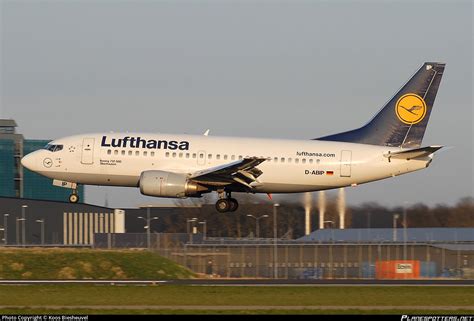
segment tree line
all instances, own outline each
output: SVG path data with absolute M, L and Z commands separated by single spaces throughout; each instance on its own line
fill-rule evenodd
M 161 216 L 155 231 L 171 233 L 186 233 L 189 228 L 196 227 L 199 232 L 203 232 L 205 222 L 208 237 L 218 237 L 247 238 L 256 236 L 256 218 L 261 217 L 259 221 L 260 225 L 259 231 L 260 237 L 269 238 L 273 237 L 273 215 L 274 207 L 272 202 L 260 200 L 256 201 L 248 197 L 239 200 L 240 204 L 238 211 L 234 213 L 217 213 L 213 204 L 207 203 L 184 206 L 172 214 Z M 396 221 L 397 227 L 403 227 L 404 223 L 403 216 L 405 210 L 407 228 L 424 227 L 474 227 L 474 197 L 466 197 L 461 199 L 453 206 L 439 204 L 431 207 L 421 203 L 411 205 L 404 210 L 403 206 L 387 207 L 374 202 L 366 203 L 355 206 L 348 205 L 345 210 L 346 214 L 345 228 L 393 228 L 394 215 L 399 215 Z M 304 236 L 305 210 L 301 203 L 287 201 L 281 203 L 277 210 L 277 232 L 279 237 L 283 236 L 292 239 Z M 339 212 L 337 203 L 335 199 L 326 200 L 325 215 L 325 228 L 339 228 Z M 311 212 L 311 232 L 319 228 L 319 214 L 317 207 L 312 207 Z M 197 218 L 197 222 L 186 222 L 193 218 Z

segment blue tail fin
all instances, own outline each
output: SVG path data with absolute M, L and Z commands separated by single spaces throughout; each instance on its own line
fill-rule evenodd
M 436 96 L 443 73 L 445 67 L 445 63 L 426 62 L 399 91 L 390 100 L 371 121 L 362 127 L 354 130 L 318 138 L 316 140 L 349 142 L 356 143 L 409 148 L 420 147 L 425 132 Z

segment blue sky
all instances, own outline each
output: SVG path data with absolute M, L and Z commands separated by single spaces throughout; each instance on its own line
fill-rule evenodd
M 472 3 L 468 1 L 194 1 L 4 1 L 0 2 L 1 17 L 0 117 L 13 118 L 19 123 L 19 131 L 29 138 L 52 139 L 79 133 L 107 131 L 134 131 L 201 134 L 209 127 L 212 135 L 309 139 L 358 127 L 371 118 L 424 61 L 439 61 L 447 64 L 423 144 L 440 144 L 452 147 L 438 154 L 429 169 L 407 175 L 346 190 L 348 203 L 355 204 L 372 200 L 392 206 L 403 202 L 454 203 L 461 197 L 473 195 L 472 32 Z M 134 189 L 103 187 L 86 187 L 87 202 L 103 205 L 107 193 L 110 206 L 127 207 L 150 201 Z

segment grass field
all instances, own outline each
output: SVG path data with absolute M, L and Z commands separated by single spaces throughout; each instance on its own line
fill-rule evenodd
M 336 313 L 397 313 L 440 313 L 444 314 L 473 313 L 474 292 L 471 287 L 349 287 L 307 287 L 263 286 L 253 287 L 187 286 L 169 285 L 147 286 L 73 285 L 39 285 L 19 286 L 5 285 L 0 287 L 0 313 L 76 313 L 95 314 L 104 313 L 135 314 L 150 313 L 154 314 L 205 313 L 217 314 L 222 313 L 242 314 L 255 313 L 292 313 L 315 314 Z M 457 307 L 453 310 L 445 311 L 445 307 Z M 302 307 L 296 311 L 287 307 Z M 317 307 L 330 307 L 322 310 Z M 382 306 L 387 309 L 378 310 Z
M 0 279 L 151 279 L 155 280 L 164 279 L 180 279 L 193 277 L 193 273 L 169 260 L 147 251 L 135 250 L 116 250 L 68 249 L 10 249 L 0 249 Z

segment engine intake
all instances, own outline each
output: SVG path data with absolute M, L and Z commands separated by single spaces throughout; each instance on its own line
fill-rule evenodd
M 205 187 L 187 179 L 186 174 L 180 174 L 171 172 L 155 170 L 142 172 L 139 182 L 140 190 L 143 195 L 151 196 L 175 198 L 196 197 L 200 197 L 202 193 L 203 193 L 209 190 Z

